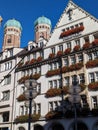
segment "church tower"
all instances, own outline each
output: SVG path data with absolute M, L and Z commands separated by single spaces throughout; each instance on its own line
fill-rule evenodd
M 40 17 L 34 22 L 35 34 L 35 39 L 36 43 L 42 38 L 46 39 L 47 41 L 49 39 L 51 30 L 51 23 L 50 19 L 47 18 L 43 16 L 41 17 Z
M 20 47 L 20 43 L 21 35 L 22 27 L 19 21 L 18 21 L 14 19 L 11 19 L 7 21 L 4 26 L 4 36 L 2 50 L 3 50 L 14 47 Z

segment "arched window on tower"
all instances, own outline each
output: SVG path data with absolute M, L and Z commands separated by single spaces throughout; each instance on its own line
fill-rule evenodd
M 11 43 L 11 35 L 9 35 L 7 39 L 7 43 Z

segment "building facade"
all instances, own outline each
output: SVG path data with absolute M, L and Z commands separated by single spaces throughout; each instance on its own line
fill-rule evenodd
M 16 98 L 14 97 L 15 81 L 15 68 L 17 65 L 17 61 L 18 63 L 17 57 L 16 59 L 18 53 L 23 49 L 19 48 L 20 44 L 20 32 L 18 32 L 20 29 L 21 25 L 18 21 L 11 19 L 6 22 L 4 26 L 4 34 L 2 50 L 0 53 L 0 130 L 8 130 L 9 128 L 12 129 L 13 121 L 13 116 L 14 112 L 13 109 L 14 105 L 14 101 Z M 10 39 L 9 37 L 10 35 Z M 18 43 L 18 47 L 17 45 Z M 17 26 L 18 25 L 20 26 Z
M 52 33 L 51 32 L 51 21 L 47 18 L 43 16 L 39 18 L 34 22 L 35 32 L 35 41 L 28 42 L 28 46 L 18 53 L 13 59 L 17 65 L 13 72 L 12 86 L 13 90 L 12 92 L 11 101 L 9 98 L 9 105 L 12 104 L 10 109 L 12 116 L 12 122 L 10 119 L 5 122 L 1 121 L 0 126 L 1 130 L 5 130 L 2 125 L 8 125 L 11 121 L 11 125 L 7 126 L 7 129 L 16 130 L 24 130 L 28 129 L 28 107 L 25 103 L 26 99 L 24 93 L 26 89 L 24 83 L 27 79 L 31 78 L 37 80 L 38 84 L 36 89 L 38 93 L 37 97 L 34 99 L 35 103 L 32 107 L 32 117 L 31 129 L 34 130 L 75 130 L 74 108 L 72 103 L 69 100 L 70 92 L 69 94 L 69 89 L 73 87 L 72 83 L 75 77 L 77 76 L 79 84 L 78 85 L 81 89 L 80 95 L 81 99 L 76 105 L 77 119 L 77 128 L 80 130 L 98 130 L 98 87 L 97 89 L 98 81 L 98 20 L 90 14 L 88 13 L 70 0 L 64 11 L 61 16 L 56 25 Z M 1 119 L 3 118 L 2 113 L 4 112 L 3 105 L 1 103 Z M 4 70 L 0 75 L 1 77 L 4 76 Z M 2 93 L 4 86 L 3 89 L 1 87 L 0 93 Z M 6 104 L 4 100 L 2 103 Z M 7 90 L 7 87 L 4 89 Z

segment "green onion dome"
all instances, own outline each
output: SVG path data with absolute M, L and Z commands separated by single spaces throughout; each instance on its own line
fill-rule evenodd
M 34 26 L 38 25 L 39 24 L 48 24 L 51 28 L 51 23 L 50 19 L 47 18 L 43 16 L 41 17 L 40 17 L 34 22 Z
M 8 20 L 4 25 L 4 28 L 9 27 L 15 27 L 20 29 L 21 30 L 22 30 L 22 26 L 21 26 L 20 22 L 14 19 L 12 19 Z

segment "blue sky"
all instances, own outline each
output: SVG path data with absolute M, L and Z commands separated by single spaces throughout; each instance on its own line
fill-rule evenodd
M 64 10 L 68 2 L 68 0 L 0 0 L 0 14 L 3 18 L 3 20 L 2 24 L 0 28 L 0 48 L 1 48 L 3 40 L 3 27 L 6 21 L 9 19 L 15 18 L 16 20 L 20 21 L 21 24 L 23 29 L 22 32 L 21 43 L 21 47 L 23 47 L 27 46 L 28 41 L 33 40 L 34 40 L 34 22 L 37 18 L 41 16 L 45 16 L 51 20 L 52 24 L 52 30 L 56 24 L 57 23 L 60 16 Z M 74 2 L 78 5 L 97 18 L 98 18 L 98 0 L 73 0 L 73 2 Z

